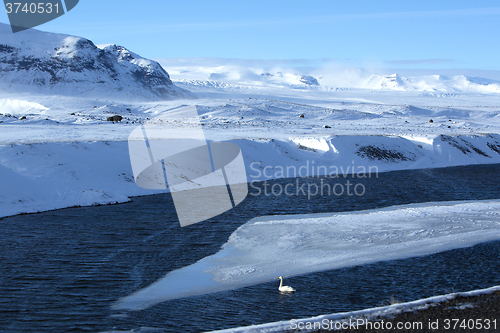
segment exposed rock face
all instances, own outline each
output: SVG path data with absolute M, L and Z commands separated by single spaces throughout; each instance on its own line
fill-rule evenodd
M 123 118 L 123 117 L 119 115 L 115 115 L 113 116 L 107 117 L 107 121 L 120 122 Z
M 312 85 L 319 86 L 317 79 L 311 76 L 301 76 L 300 81 L 301 82 L 308 85 Z
M 0 78 L 4 87 L 20 90 L 29 88 L 33 90 L 48 90 L 53 94 L 78 95 L 89 97 L 121 98 L 143 100 L 160 100 L 180 98 L 194 98 L 191 93 L 174 85 L 168 74 L 157 62 L 143 58 L 121 46 L 116 45 L 96 46 L 90 40 L 83 38 L 42 32 L 34 30 L 29 30 L 14 34 L 7 25 L 0 24 Z

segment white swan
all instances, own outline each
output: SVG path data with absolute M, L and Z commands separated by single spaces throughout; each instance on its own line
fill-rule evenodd
M 284 286 L 282 285 L 283 281 L 283 277 L 281 276 L 279 277 L 280 281 L 280 285 L 279 288 L 278 288 L 280 292 L 295 292 L 295 289 L 289 286 Z

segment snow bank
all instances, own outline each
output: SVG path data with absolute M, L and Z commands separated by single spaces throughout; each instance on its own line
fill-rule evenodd
M 313 177 L 320 175 L 342 178 L 347 177 L 377 177 L 379 172 L 395 170 L 477 164 L 500 163 L 500 135 L 450 137 L 442 135 L 433 140 L 431 145 L 424 150 L 421 142 L 414 142 L 402 137 L 360 136 L 293 137 L 284 140 L 270 139 L 229 139 L 240 147 L 244 158 L 248 182 L 269 180 L 280 178 Z M 0 177 L 2 185 L 0 189 L 0 217 L 18 214 L 43 211 L 73 206 L 125 202 L 131 196 L 159 193 L 159 191 L 141 189 L 134 183 L 126 141 L 69 142 L 24 143 L 0 145 Z M 66 131 L 73 136 L 85 127 L 77 126 L 73 129 L 62 126 L 49 133 L 58 135 Z M 76 135 L 98 136 L 98 126 Z M 34 137 L 38 137 L 36 127 L 30 127 Z M 130 131 L 136 126 L 129 126 Z
M 39 103 L 16 99 L 4 98 L 0 98 L 0 109 L 5 113 L 10 112 L 8 113 L 18 114 L 33 111 L 39 111 L 37 112 L 43 111 L 48 109 Z
M 272 216 L 257 218 L 238 228 L 216 254 L 205 258 L 192 265 L 173 271 L 150 286 L 120 300 L 113 308 L 117 309 L 140 310 L 163 301 L 187 296 L 232 289 L 274 280 L 280 275 L 288 276 L 365 264 L 385 260 L 399 259 L 430 254 L 456 248 L 471 246 L 475 244 L 500 238 L 500 200 L 471 202 L 416 204 L 356 212 L 286 216 Z
M 377 177 L 379 172 L 398 170 L 454 166 L 463 165 L 500 163 L 500 135 L 490 135 L 480 136 L 474 135 L 456 137 L 441 135 L 432 140 L 410 137 L 411 140 L 401 137 L 369 136 L 357 135 L 359 136 L 291 137 L 287 140 L 257 140 L 231 140 L 241 146 L 247 165 L 248 181 L 280 178 L 313 177 L 320 175 L 340 177 L 356 176 L 362 174 L 373 177 Z
M 128 155 L 127 142 L 75 142 L 73 143 L 58 143 L 7 145 L 0 146 L 0 217 L 24 213 L 36 212 L 75 206 L 124 202 L 129 201 L 128 196 L 150 194 L 155 193 L 140 188 L 134 183 Z

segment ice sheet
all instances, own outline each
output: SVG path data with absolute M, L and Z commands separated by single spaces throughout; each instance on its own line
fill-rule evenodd
M 238 288 L 274 280 L 279 276 L 289 276 L 389 260 L 430 254 L 456 248 L 471 246 L 475 244 L 500 238 L 500 199 L 489 201 L 415 204 L 355 212 L 289 216 L 271 216 L 253 219 L 235 231 L 217 254 L 205 258 L 194 264 L 172 272 L 154 284 L 122 299 L 115 305 L 116 309 L 136 310 L 146 308 L 160 302 L 181 297 Z

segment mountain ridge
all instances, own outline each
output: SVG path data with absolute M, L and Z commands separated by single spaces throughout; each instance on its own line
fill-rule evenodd
M 328 92 L 346 90 L 355 90 L 371 92 L 388 91 L 418 93 L 444 96 L 469 94 L 478 95 L 500 95 L 500 71 L 492 71 L 465 69 L 442 70 L 427 70 L 383 68 L 353 68 L 335 64 L 333 60 L 331 64 L 327 63 L 315 64 L 312 59 L 303 66 L 287 66 L 287 60 L 276 60 L 272 61 L 235 59 L 209 58 L 164 58 L 155 60 L 167 67 L 175 76 L 175 81 L 188 89 L 197 89 L 202 86 L 206 87 L 221 86 L 232 89 L 239 90 L 247 88 L 256 89 L 268 88 L 301 89 L 324 91 Z

